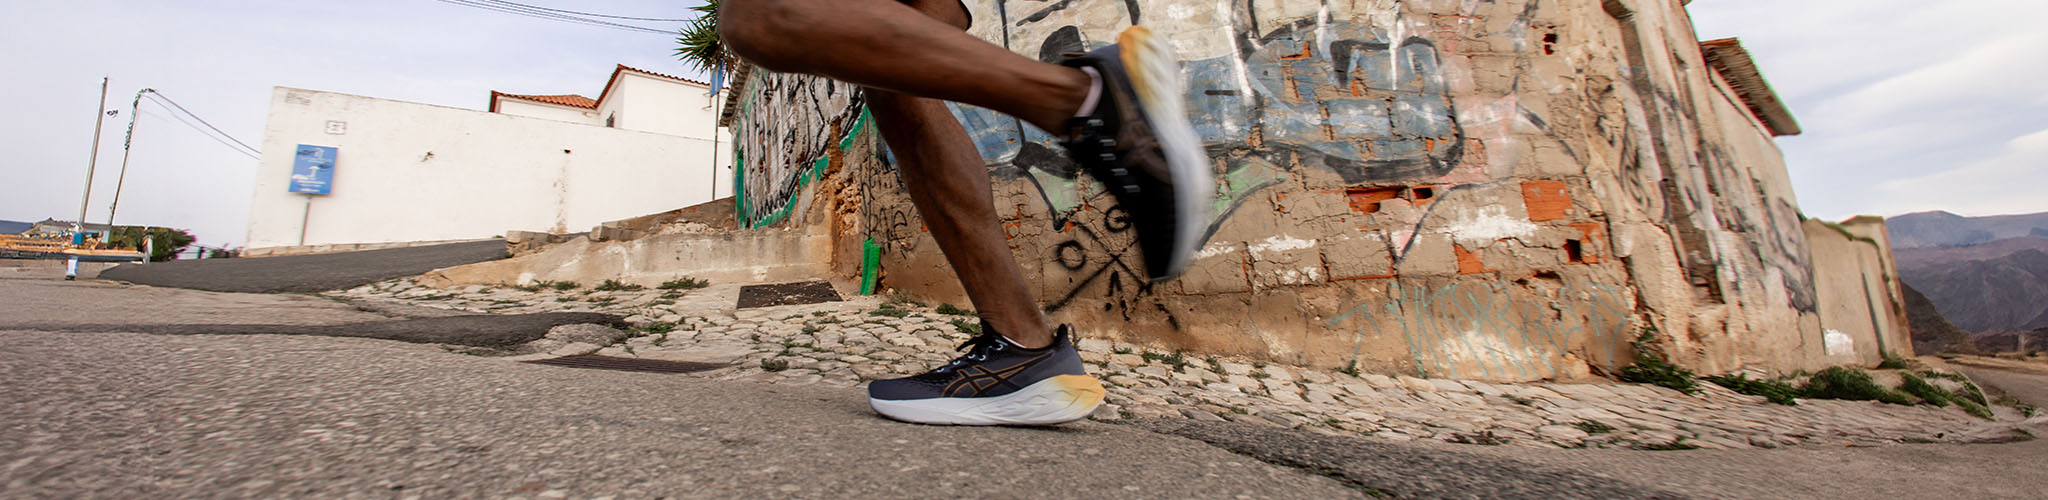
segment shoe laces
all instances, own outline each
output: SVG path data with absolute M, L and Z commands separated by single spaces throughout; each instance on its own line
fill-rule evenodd
M 988 331 L 972 338 L 960 344 L 956 349 L 966 353 L 956 358 L 948 364 L 935 370 L 937 372 L 948 372 L 973 363 L 986 361 L 993 352 L 1006 349 L 1008 344 L 1002 340 L 998 333 Z

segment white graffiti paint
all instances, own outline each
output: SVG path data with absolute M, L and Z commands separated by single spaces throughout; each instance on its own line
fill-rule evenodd
M 1294 250 L 1312 248 L 1317 245 L 1317 241 L 1295 238 L 1284 234 L 1267 238 L 1262 242 L 1249 245 L 1249 250 L 1255 258 L 1265 258 L 1266 254 Z
M 1824 332 L 1823 343 L 1827 354 L 1832 357 L 1854 357 L 1856 353 L 1853 339 L 1846 333 L 1836 330 L 1829 329 Z
M 1239 251 L 1239 247 L 1233 243 L 1223 242 L 1212 242 L 1203 247 L 1197 254 L 1197 259 L 1206 259 L 1224 255 L 1233 254 Z
M 1487 243 L 1503 239 L 1522 238 L 1535 233 L 1539 227 L 1525 219 L 1520 219 L 1509 216 L 1503 206 L 1488 206 L 1475 210 L 1460 210 L 1457 218 L 1443 228 L 1441 232 L 1462 243 Z

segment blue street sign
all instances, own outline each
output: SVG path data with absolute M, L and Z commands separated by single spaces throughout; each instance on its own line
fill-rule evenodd
M 339 151 L 333 147 L 305 145 L 297 145 L 289 189 L 289 193 L 330 194 L 332 186 L 333 171 Z

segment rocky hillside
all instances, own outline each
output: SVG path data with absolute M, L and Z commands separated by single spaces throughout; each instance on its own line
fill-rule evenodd
M 1999 258 L 1952 262 L 1899 269 L 1902 281 L 1922 292 L 1957 327 L 1967 331 L 1980 332 L 1999 330 L 2028 330 L 2048 327 L 2048 251 L 2026 249 Z
M 1975 342 L 1970 335 L 1951 324 L 1934 305 L 1922 294 L 1911 286 L 1905 285 L 1903 291 L 1911 336 L 1915 352 L 1921 354 L 1932 354 L 1948 352 L 1963 353 L 1976 353 Z
M 1894 250 L 1909 248 L 1976 245 L 2006 239 L 2032 236 L 2048 238 L 2048 213 L 1975 217 L 1968 217 L 1946 212 L 1936 211 L 1910 214 L 1889 218 L 1886 222 Z

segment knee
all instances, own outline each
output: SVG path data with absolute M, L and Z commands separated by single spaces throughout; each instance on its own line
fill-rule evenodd
M 808 2 L 801 0 L 736 0 L 722 4 L 719 13 L 719 30 L 722 41 L 728 50 L 754 64 L 773 71 L 785 69 L 792 55 L 787 47 L 790 33 L 803 33 L 813 28 L 809 24 L 817 22 L 805 6 Z

